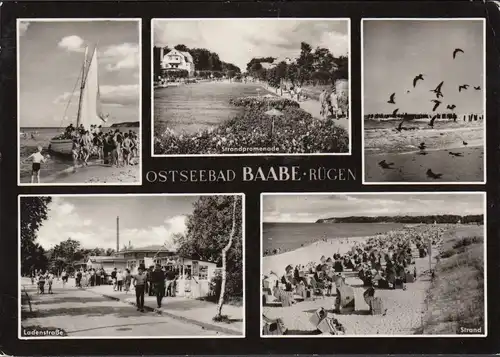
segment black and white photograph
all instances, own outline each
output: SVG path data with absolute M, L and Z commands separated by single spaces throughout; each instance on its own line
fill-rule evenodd
M 350 20 L 346 18 L 318 18 L 314 19 L 284 18 L 218 18 L 194 19 L 152 19 L 152 148 L 153 156 L 325 155 L 349 155 L 351 151 L 350 96 L 349 74 L 350 70 Z
M 142 184 L 141 169 L 141 60 L 141 19 L 17 19 L 18 133 L 18 185 L 138 185 Z
M 485 134 L 486 130 L 486 69 L 485 20 L 481 18 L 433 19 L 362 19 L 362 56 L 363 166 L 365 184 L 410 184 L 414 183 L 431 184 L 484 184 L 486 180 Z
M 337 336 L 360 337 L 476 337 L 487 335 L 486 314 L 486 194 L 481 192 L 422 192 L 368 193 L 287 193 L 261 194 L 261 253 L 262 337 L 328 337 Z
M 245 336 L 244 283 L 244 194 L 88 195 L 55 195 L 49 196 L 23 195 L 19 197 L 19 320 L 19 339 L 196 338 L 240 338 Z

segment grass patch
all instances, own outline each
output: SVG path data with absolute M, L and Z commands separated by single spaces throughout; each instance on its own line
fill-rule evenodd
M 450 238 L 447 243 L 449 247 L 441 255 L 442 260 L 437 265 L 435 269 L 435 277 L 428 292 L 426 299 L 427 307 L 423 317 L 423 323 L 417 333 L 428 334 L 456 334 L 460 326 L 471 326 L 484 328 L 484 242 L 482 237 L 478 236 L 456 238 L 452 243 Z

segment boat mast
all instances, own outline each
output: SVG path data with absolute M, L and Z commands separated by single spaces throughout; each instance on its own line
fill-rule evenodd
M 87 62 L 88 45 L 85 49 L 85 56 L 82 68 L 81 84 L 80 89 L 79 99 L 77 117 L 76 128 L 78 128 L 80 124 L 80 120 L 81 112 L 82 101 L 83 91 L 85 87 L 86 78 L 85 74 Z

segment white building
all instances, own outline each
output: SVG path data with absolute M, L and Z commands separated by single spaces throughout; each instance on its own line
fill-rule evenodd
M 176 50 L 172 50 L 165 55 L 162 47 L 160 51 L 161 67 L 162 71 L 176 70 L 187 70 L 189 77 L 193 77 L 195 70 L 195 66 L 192 57 L 190 53 Z

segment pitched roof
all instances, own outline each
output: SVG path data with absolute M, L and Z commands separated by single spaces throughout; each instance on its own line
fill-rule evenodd
M 186 61 L 186 62 L 193 63 L 193 59 L 190 53 L 188 52 L 178 51 L 185 57 Z

